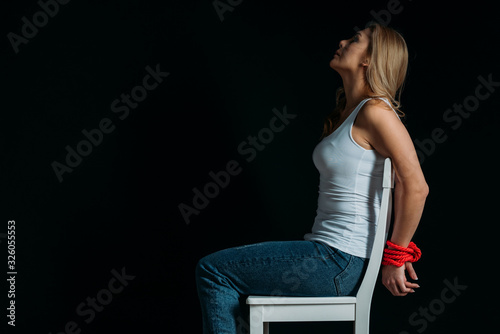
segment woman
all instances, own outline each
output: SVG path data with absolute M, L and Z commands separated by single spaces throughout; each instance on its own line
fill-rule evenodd
M 223 250 L 207 256 L 200 260 L 196 269 L 198 292 L 202 308 L 204 333 L 235 333 L 242 322 L 239 301 L 247 295 L 324 296 L 355 295 L 363 277 L 373 240 L 382 190 L 383 165 L 386 157 L 390 157 L 396 174 L 394 196 L 394 225 L 390 240 L 395 247 L 408 247 L 420 220 L 428 190 L 411 138 L 399 117 L 399 95 L 406 75 L 408 56 L 406 44 L 402 36 L 393 29 L 376 24 L 372 24 L 348 40 L 343 40 L 329 65 L 340 74 L 344 86 L 337 91 L 337 107 L 325 122 L 322 140 L 313 151 L 313 160 L 320 174 L 319 194 L 317 215 L 311 232 L 300 241 L 267 242 Z M 417 277 L 410 261 L 401 266 L 384 265 L 382 269 L 382 282 L 394 296 L 403 296 L 413 292 L 419 285 L 406 280 L 405 268 L 414 281 Z

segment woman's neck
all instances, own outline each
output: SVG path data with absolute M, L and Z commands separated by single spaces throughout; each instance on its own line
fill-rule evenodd
M 362 76 L 358 77 L 348 76 L 342 76 L 344 91 L 346 100 L 345 111 L 348 111 L 355 108 L 362 100 L 373 93 L 369 88 Z

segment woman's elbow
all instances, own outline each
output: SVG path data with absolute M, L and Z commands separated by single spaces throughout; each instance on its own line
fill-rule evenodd
M 412 184 L 410 188 L 412 193 L 416 196 L 425 200 L 427 197 L 429 193 L 429 187 L 426 181 L 422 178 L 423 179 L 415 180 Z
M 406 192 L 408 195 L 412 195 L 421 198 L 425 200 L 429 193 L 429 187 L 427 183 L 424 178 L 405 178 L 407 179 L 397 180 L 400 181 L 396 183 L 402 184 L 401 185 L 402 191 Z
M 428 185 L 424 180 L 423 183 L 420 188 L 419 193 L 423 196 L 421 197 L 426 198 L 428 196 L 429 192 L 429 187 Z

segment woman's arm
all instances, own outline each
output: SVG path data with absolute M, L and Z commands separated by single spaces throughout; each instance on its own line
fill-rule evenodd
M 407 247 L 413 236 L 420 220 L 423 210 L 425 201 L 428 191 L 428 185 L 412 184 L 415 180 L 406 179 L 402 181 L 397 175 L 394 193 L 394 223 L 393 232 L 390 238 L 391 242 L 404 247 Z M 409 293 L 414 292 L 413 288 L 419 288 L 418 284 L 407 282 L 404 272 L 405 268 L 412 279 L 417 280 L 418 278 L 411 262 L 406 262 L 404 266 L 400 267 L 392 265 L 385 265 L 382 269 L 382 282 L 391 293 L 396 296 L 404 296 Z
M 417 229 L 423 210 L 426 198 L 429 190 L 420 166 L 413 143 L 406 129 L 393 111 L 381 104 L 385 102 L 370 100 L 358 115 L 356 122 L 357 130 L 368 144 L 385 157 L 391 158 L 396 175 L 394 195 L 394 221 L 393 232 L 390 238 L 392 242 L 403 247 L 407 247 Z M 382 282 L 393 295 L 404 296 L 419 286 L 406 280 L 404 271 L 406 268 L 413 279 L 418 279 L 410 261 L 405 266 L 399 267 L 391 265 L 382 266 Z
M 423 176 L 408 177 L 402 178 L 397 172 L 394 194 L 394 221 L 393 232 L 390 241 L 403 247 L 407 247 L 411 240 L 419 223 L 424 207 L 426 197 L 428 193 L 428 187 L 423 178 Z

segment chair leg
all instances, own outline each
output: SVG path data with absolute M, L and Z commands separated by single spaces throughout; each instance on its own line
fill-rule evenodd
M 250 322 L 250 334 L 268 334 L 265 332 L 264 323 L 260 322 L 259 322 Z
M 369 334 L 369 323 L 363 321 L 357 320 L 354 323 L 354 334 Z
M 354 334 L 369 334 L 370 311 L 370 308 L 362 305 L 363 304 L 357 304 L 355 319 L 354 324 Z
M 250 334 L 269 334 L 269 323 L 263 321 L 263 311 L 264 307 L 262 306 L 250 306 Z

